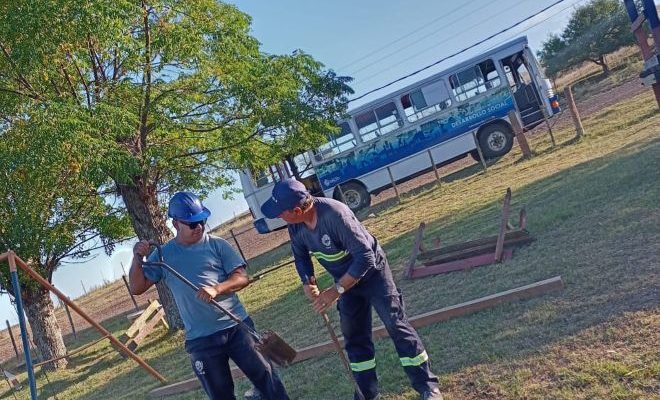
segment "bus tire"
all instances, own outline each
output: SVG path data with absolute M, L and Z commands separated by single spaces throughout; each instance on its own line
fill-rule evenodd
M 495 159 L 505 155 L 510 151 L 513 145 L 514 136 L 510 127 L 504 123 L 495 123 L 486 126 L 481 129 L 478 134 L 478 140 L 483 156 L 487 160 Z M 475 160 L 479 161 L 478 154 L 475 149 L 471 154 Z
M 370 206 L 371 200 L 370 194 L 363 185 L 357 182 L 348 182 L 341 185 L 341 193 L 338 187 L 336 190 L 333 197 L 337 200 L 344 202 L 354 213 L 366 207 Z M 342 192 L 344 197 L 342 199 Z

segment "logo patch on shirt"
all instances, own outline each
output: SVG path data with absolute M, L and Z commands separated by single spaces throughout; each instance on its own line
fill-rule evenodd
M 321 237 L 321 241 L 323 245 L 327 248 L 330 248 L 332 243 L 330 237 L 326 234 L 325 234 Z
M 198 360 L 196 362 L 195 360 L 194 366 L 196 370 L 199 375 L 204 375 L 205 373 L 204 369 L 204 365 L 202 361 Z

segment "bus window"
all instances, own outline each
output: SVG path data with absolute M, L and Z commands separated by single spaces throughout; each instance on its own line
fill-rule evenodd
M 359 133 L 363 142 L 367 142 L 397 129 L 403 125 L 394 102 L 386 103 L 386 104 L 358 115 L 355 118 Z
M 446 109 L 451 105 L 451 100 L 444 81 L 438 81 L 422 87 L 401 97 L 401 102 L 408 121 L 413 122 Z
M 474 66 L 466 69 L 450 76 L 449 80 L 454 95 L 458 101 L 463 101 L 485 92 L 490 89 L 500 85 L 500 78 L 493 61 L 489 59 Z
M 326 159 L 352 148 L 356 146 L 356 142 L 355 137 L 348 123 L 344 122 L 339 125 L 340 129 L 338 133 L 331 136 L 329 142 L 322 145 L 318 148 L 316 155 L 321 157 L 321 159 Z

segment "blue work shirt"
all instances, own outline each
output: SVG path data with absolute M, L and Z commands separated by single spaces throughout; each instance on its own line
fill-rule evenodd
M 314 274 L 311 256 L 315 257 L 319 262 L 333 277 L 336 282 L 346 273 L 355 278 L 360 279 L 373 269 L 382 269 L 384 265 L 385 255 L 377 241 L 367 230 L 346 205 L 333 199 L 325 198 L 314 198 L 314 205 L 317 215 L 317 222 L 314 229 L 310 229 L 303 223 L 289 224 L 288 229 L 291 240 L 291 246 L 294 256 L 296 269 L 303 283 L 307 282 Z
M 224 281 L 238 268 L 245 265 L 244 261 L 224 239 L 206 234 L 199 242 L 191 245 L 183 245 L 171 240 L 162 246 L 163 261 L 189 280 L 198 287 L 207 286 L 212 286 Z M 162 278 L 172 292 L 185 327 L 186 340 L 190 340 L 210 335 L 237 324 L 213 305 L 198 299 L 195 291 L 166 270 L 158 267 L 144 266 L 143 270 L 147 279 L 153 282 L 159 282 Z M 247 318 L 248 314 L 236 294 L 216 296 L 216 300 L 226 309 L 232 312 L 241 320 Z M 158 256 L 156 250 L 148 256 L 148 261 L 158 261 Z

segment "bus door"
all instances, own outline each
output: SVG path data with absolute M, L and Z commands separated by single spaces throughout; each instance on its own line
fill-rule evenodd
M 539 91 L 534 82 L 533 76 L 534 72 L 530 71 L 529 65 L 522 51 L 502 59 L 500 62 L 507 78 L 508 83 L 513 95 L 515 103 L 523 125 L 525 129 L 530 129 L 542 122 L 544 118 L 543 112 L 541 108 L 543 105 Z
M 284 165 L 287 169 L 288 174 L 303 183 L 310 193 L 315 196 L 319 197 L 323 197 L 323 191 L 319 180 L 312 165 L 311 158 L 309 152 L 305 152 L 293 157 L 287 157 Z

